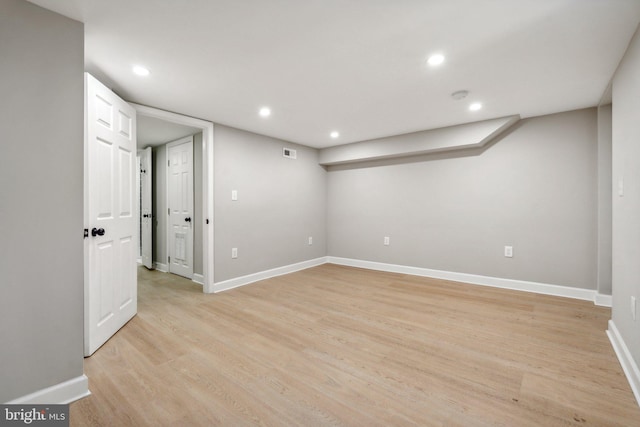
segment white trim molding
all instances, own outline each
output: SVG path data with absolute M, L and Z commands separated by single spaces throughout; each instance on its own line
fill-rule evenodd
M 390 264 L 329 256 L 326 262 L 335 264 L 381 271 L 413 275 L 454 281 L 485 286 L 530 292 L 534 293 L 578 299 L 582 300 L 595 301 L 596 297 L 596 291 L 580 288 L 576 288 L 550 284 L 492 277 L 471 274 L 451 272 L 431 269 Z
M 262 280 L 328 263 L 359 268 L 447 280 L 470 284 L 542 294 L 591 301 L 598 305 L 611 307 L 611 296 L 599 294 L 594 290 L 542 283 L 470 274 L 391 264 L 346 258 L 328 256 L 319 258 L 227 280 L 214 284 L 213 293 L 220 292 L 242 286 Z M 211 292 L 205 289 L 206 294 Z
M 327 256 L 318 258 L 272 269 L 243 276 L 215 283 L 213 291 L 215 293 L 221 292 L 252 283 L 274 277 L 306 269 L 327 263 Z
M 594 301 L 595 305 L 612 308 L 612 295 L 609 295 L 597 293 Z
M 194 273 L 192 279 L 192 281 L 198 284 L 203 285 L 204 285 L 204 276 L 201 274 Z
M 85 374 L 64 382 L 36 391 L 8 402 L 8 404 L 68 404 L 88 396 L 91 394 L 88 387 L 88 379 Z
M 614 323 L 613 320 L 609 320 L 607 333 L 617 357 L 621 365 L 638 404 L 640 405 L 640 370 L 633 358 L 627 346 Z

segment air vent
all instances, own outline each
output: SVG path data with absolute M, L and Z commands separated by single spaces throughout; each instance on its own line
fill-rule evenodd
M 286 148 L 283 148 L 283 157 L 294 159 L 296 159 L 296 150 L 295 150 L 288 148 L 284 147 Z

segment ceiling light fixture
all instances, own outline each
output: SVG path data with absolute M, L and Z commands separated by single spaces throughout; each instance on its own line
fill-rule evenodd
M 330 134 L 331 138 L 335 138 L 334 139 L 339 137 L 339 132 L 335 131 L 332 131 Z
M 430 66 L 437 66 L 443 63 L 445 59 L 445 57 L 441 54 L 435 54 L 431 56 L 430 56 L 427 61 Z
M 469 109 L 469 110 L 473 111 L 477 111 L 481 109 L 482 108 L 482 104 L 478 102 L 470 104 Z
M 150 71 L 146 68 L 142 66 L 136 65 L 137 66 L 133 66 L 133 73 L 139 76 L 148 76 L 150 73 Z
M 262 107 L 259 111 L 259 115 L 263 117 L 267 117 L 270 116 L 271 112 L 271 110 L 267 107 Z

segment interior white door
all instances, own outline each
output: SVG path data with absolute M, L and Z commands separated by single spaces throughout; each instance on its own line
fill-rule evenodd
M 147 268 L 152 269 L 152 230 L 153 223 L 152 206 L 152 150 L 150 146 L 140 152 L 140 171 L 141 193 L 141 254 L 142 264 Z
M 189 278 L 193 277 L 193 142 L 193 137 L 187 137 L 167 144 L 168 166 L 168 183 L 169 243 L 168 260 L 170 272 Z
M 135 204 L 136 162 L 136 110 L 89 74 L 85 72 L 85 225 L 88 236 L 85 240 L 85 336 L 84 345 L 85 357 L 92 354 L 137 313 L 136 238 L 136 208 Z

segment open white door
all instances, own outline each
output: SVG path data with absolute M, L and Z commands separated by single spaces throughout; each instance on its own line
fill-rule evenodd
M 167 144 L 168 162 L 168 185 L 169 239 L 169 272 L 192 279 L 193 275 L 193 160 L 193 137 L 191 136 Z
M 152 269 L 152 230 L 153 223 L 152 208 L 152 150 L 150 146 L 140 152 L 140 170 L 141 192 L 141 248 L 142 246 L 141 255 L 142 263 L 147 269 Z
M 85 72 L 85 224 L 87 236 L 85 240 L 85 333 L 84 347 L 85 357 L 92 354 L 137 313 L 136 238 L 135 176 L 136 162 L 136 110 L 89 74 Z

